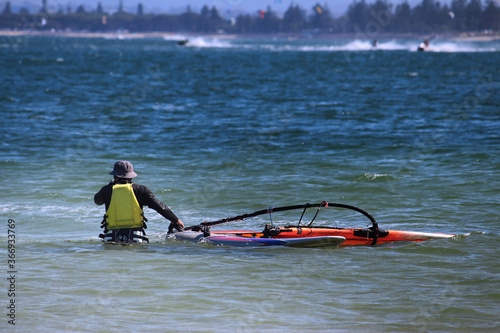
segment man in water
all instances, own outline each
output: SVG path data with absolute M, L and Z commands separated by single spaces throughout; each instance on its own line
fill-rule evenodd
M 183 230 L 184 226 L 180 219 L 165 205 L 157 199 L 151 191 L 146 186 L 133 183 L 131 179 L 137 176 L 133 169 L 133 165 L 127 161 L 119 161 L 114 164 L 113 171 L 109 174 L 114 175 L 114 179 L 107 185 L 101 188 L 99 192 L 94 195 L 94 202 L 98 205 L 105 204 L 106 210 L 103 221 L 104 234 L 98 235 L 108 241 L 125 242 L 142 242 L 142 240 L 149 241 L 144 237 L 146 228 L 143 210 L 144 205 L 155 210 L 164 217 L 171 221 L 169 229 L 175 228 L 179 230 Z
M 429 41 L 427 40 L 423 40 L 425 41 L 420 44 L 419 43 L 418 51 L 424 51 L 428 50 L 429 46 Z

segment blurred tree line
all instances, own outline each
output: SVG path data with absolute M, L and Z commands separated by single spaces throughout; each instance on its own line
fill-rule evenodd
M 188 4 L 185 12 L 180 14 L 145 14 L 143 4 L 138 4 L 136 13 L 126 13 L 121 0 L 117 11 L 111 14 L 104 11 L 100 1 L 93 10 L 81 5 L 74 10 L 69 6 L 65 9 L 61 8 L 56 12 L 50 12 L 47 8 L 47 0 L 42 0 L 41 11 L 32 14 L 25 8 L 13 14 L 9 0 L 0 15 L 0 29 L 8 29 L 64 30 L 105 32 L 106 31 L 127 30 L 131 32 L 163 31 L 174 32 L 210 33 L 222 31 L 228 33 L 350 33 L 356 32 L 369 36 L 381 33 L 421 33 L 466 32 L 486 30 L 500 31 L 500 9 L 495 0 L 486 0 L 484 4 L 479 0 L 452 0 L 450 5 L 433 0 L 424 0 L 412 8 L 406 1 L 396 6 L 385 0 L 376 0 L 372 3 L 368 3 L 364 0 L 355 0 L 348 8 L 346 13 L 338 18 L 333 18 L 327 5 L 316 4 L 308 12 L 297 4 L 291 4 L 281 18 L 270 6 L 253 14 L 241 14 L 231 19 L 225 19 L 217 7 L 204 6 L 199 13 L 193 12 Z

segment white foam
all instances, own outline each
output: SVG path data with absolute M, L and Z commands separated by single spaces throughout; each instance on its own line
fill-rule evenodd
M 230 48 L 234 46 L 227 40 L 222 40 L 215 38 L 189 37 L 191 38 L 183 38 L 188 40 L 187 44 L 185 44 L 185 47 L 208 48 Z
M 429 45 L 428 52 L 446 52 L 450 53 L 469 52 L 495 52 L 500 50 L 500 46 L 496 45 L 496 47 L 491 44 L 481 43 L 464 42 L 444 41 L 437 41 Z
M 243 40 L 226 40 L 215 38 L 193 37 L 187 37 L 180 35 L 172 35 L 163 38 L 167 40 L 189 40 L 185 47 L 204 48 L 234 48 L 277 51 L 327 52 L 339 52 L 346 51 L 351 52 L 374 51 L 378 50 L 389 51 L 405 51 L 416 52 L 419 44 L 419 40 L 395 40 L 379 41 L 375 48 L 372 40 L 362 40 L 358 39 L 349 41 L 337 40 L 319 40 L 315 41 L 307 40 L 298 40 L 286 41 L 254 40 L 250 42 Z M 500 51 L 500 44 L 498 43 L 451 41 L 437 41 L 432 41 L 427 52 L 493 52 Z

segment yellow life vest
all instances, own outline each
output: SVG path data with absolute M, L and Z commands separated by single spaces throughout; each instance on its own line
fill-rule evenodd
M 113 186 L 110 204 L 106 213 L 106 228 L 110 230 L 129 228 L 142 228 L 144 225 L 143 221 L 144 219 L 142 210 L 133 191 L 132 184 L 128 183 L 129 184 L 117 184 Z

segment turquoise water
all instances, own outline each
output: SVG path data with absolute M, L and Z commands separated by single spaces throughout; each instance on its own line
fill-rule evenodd
M 386 40 L 374 51 L 368 41 L 194 38 L 186 48 L 168 39 L 98 39 L 31 37 L 0 37 L 1 116 L 0 161 L 3 274 L 1 330 L 62 332 L 153 331 L 171 332 L 372 331 L 498 331 L 500 255 L 497 244 L 499 220 L 500 126 L 500 42 L 435 41 L 431 53 L 414 52 L 418 40 Z M 209 246 L 164 240 L 168 222 L 147 208 L 149 244 L 137 246 L 107 246 L 97 237 L 104 208 L 93 205 L 93 195 L 106 183 L 115 160 L 131 160 L 138 174 L 136 182 L 147 186 L 180 217 L 187 226 L 270 207 L 326 201 L 355 205 L 370 212 L 384 229 L 453 233 L 459 235 L 453 239 L 387 246 L 316 249 L 271 248 L 247 249 Z M 347 212 L 321 210 L 317 224 L 364 227 L 370 221 Z M 261 230 L 270 217 L 264 216 L 218 227 Z M 8 268 L 8 229 L 15 231 L 15 267 Z M 299 215 L 276 215 L 272 220 L 278 225 L 298 221 Z M 15 326 L 8 323 L 8 304 L 15 299 Z M 8 296 L 10 271 L 15 270 L 15 296 Z M 15 228 L 8 228 L 9 218 L 15 222 Z

